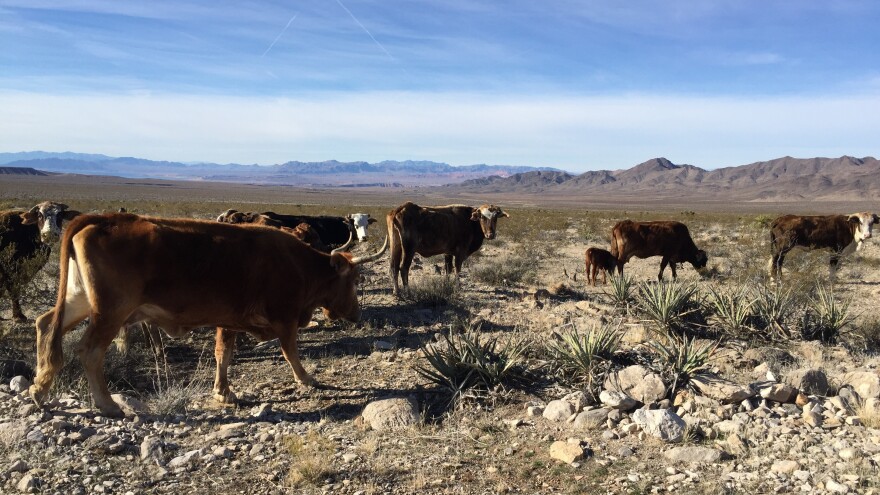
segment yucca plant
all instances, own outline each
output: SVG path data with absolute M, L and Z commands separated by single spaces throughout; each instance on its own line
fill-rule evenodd
M 608 364 L 621 345 L 622 332 L 618 328 L 607 325 L 592 328 L 587 334 L 580 333 L 576 327 L 562 334 L 559 341 L 551 342 L 548 346 L 551 356 L 551 363 L 556 372 L 566 378 L 583 382 L 589 392 L 595 392 L 594 385 L 601 374 L 608 369 Z
M 783 289 L 777 285 L 770 287 L 763 285 L 757 285 L 753 306 L 755 315 L 761 328 L 767 332 L 766 336 L 775 340 L 791 338 L 791 334 L 787 323 L 797 307 L 797 303 L 790 289 Z
M 839 301 L 834 295 L 833 288 L 826 288 L 821 282 L 816 288 L 814 296 L 810 299 L 806 322 L 802 329 L 803 337 L 807 340 L 820 340 L 827 343 L 836 343 L 842 329 L 855 319 L 849 312 L 850 300 Z
M 509 340 L 502 344 L 495 338 L 484 338 L 476 332 L 466 332 L 444 337 L 445 345 L 424 347 L 423 352 L 428 363 L 427 366 L 418 365 L 414 368 L 420 375 L 450 392 L 451 396 L 450 402 L 458 402 L 466 392 L 472 391 L 478 394 L 492 391 L 500 386 L 520 384 L 525 378 L 526 366 L 526 355 L 529 345 L 525 339 Z
M 641 285 L 639 290 L 640 296 L 639 305 L 646 317 L 656 325 L 659 330 L 668 333 L 680 326 L 685 317 L 696 310 L 694 297 L 697 293 L 697 288 L 695 284 L 683 284 L 676 282 L 665 282 L 661 281 L 657 283 L 646 283 Z
M 717 353 L 720 341 L 706 341 L 698 343 L 695 338 L 689 339 L 685 336 L 678 336 L 670 333 L 666 338 L 666 342 L 654 341 L 647 343 L 657 353 L 657 366 L 659 370 L 668 380 L 671 384 L 669 388 L 669 397 L 673 396 L 678 389 L 687 386 L 692 378 L 708 370 L 710 362 Z
M 749 294 L 748 290 L 744 286 L 737 290 L 723 290 L 709 287 L 709 295 L 708 299 L 711 309 L 718 324 L 725 330 L 735 334 L 739 334 L 752 329 L 750 325 L 755 298 Z
M 633 300 L 633 281 L 631 277 L 625 275 L 611 274 L 610 278 L 610 284 L 607 289 L 602 290 L 615 306 L 624 308 L 628 308 Z

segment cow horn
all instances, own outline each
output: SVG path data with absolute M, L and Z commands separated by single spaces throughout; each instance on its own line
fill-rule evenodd
M 350 233 L 348 241 L 343 245 L 339 247 L 334 249 L 331 251 L 331 255 L 334 254 L 343 252 L 346 249 L 350 246 L 353 240 L 353 232 L 350 231 Z
M 351 262 L 353 265 L 357 265 L 377 260 L 384 254 L 388 247 L 388 237 L 386 236 L 385 240 L 381 249 L 377 253 L 370 255 L 362 257 L 357 257 L 352 259 Z

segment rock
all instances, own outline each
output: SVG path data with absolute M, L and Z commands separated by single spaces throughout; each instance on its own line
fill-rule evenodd
M 16 485 L 16 487 L 20 492 L 25 493 L 29 493 L 38 489 L 41 485 L 41 481 L 30 473 L 27 473 L 20 479 Z
M 785 377 L 785 383 L 793 387 L 806 395 L 817 395 L 824 396 L 828 395 L 829 386 L 827 377 L 823 370 L 810 368 L 800 368 L 787 373 Z
M 250 411 L 251 417 L 257 418 L 261 418 L 268 415 L 272 413 L 272 408 L 271 404 L 267 403 L 263 403 L 258 406 L 253 407 Z
M 532 417 L 540 416 L 542 415 L 544 410 L 543 406 L 529 405 L 531 406 L 527 406 L 527 416 Z
M 144 414 L 149 414 L 149 408 L 145 403 L 137 399 L 121 394 L 112 394 L 111 397 L 115 403 L 119 405 L 123 412 L 127 416 L 132 416 Z
M 621 341 L 624 343 L 629 344 L 634 346 L 651 340 L 652 336 L 651 331 L 642 324 L 624 324 L 624 330 L 621 336 Z
M 7 468 L 7 472 L 26 472 L 30 470 L 29 464 L 20 459 L 15 461 Z
M 719 450 L 705 447 L 693 446 L 682 446 L 670 449 L 664 453 L 664 457 L 673 462 L 702 463 L 714 463 L 720 461 L 723 453 Z
M 755 392 L 748 386 L 742 386 L 732 382 L 713 375 L 706 374 L 693 377 L 690 382 L 699 393 L 710 398 L 726 403 L 737 403 L 754 396 Z
M 669 410 L 652 410 L 638 409 L 632 415 L 633 421 L 641 427 L 643 431 L 657 438 L 674 443 L 682 440 L 686 426 L 685 422 L 677 415 Z
M 640 365 L 633 365 L 613 373 L 607 378 L 604 384 L 604 389 L 610 391 L 616 391 L 621 392 L 638 401 L 646 404 L 661 400 L 666 396 L 666 386 L 659 375 L 652 372 L 645 367 Z
M 776 402 L 783 403 L 793 402 L 797 395 L 797 391 L 791 386 L 786 384 L 777 383 L 760 389 L 760 395 L 762 398 Z
M 168 462 L 167 466 L 170 470 L 188 468 L 200 459 L 201 454 L 201 450 L 191 450 L 180 456 L 174 458 Z
M 144 461 L 148 461 L 157 463 L 161 463 L 163 454 L 162 443 L 158 436 L 154 435 L 147 435 L 142 442 L 140 446 L 140 459 Z
M 860 457 L 860 452 L 856 449 L 852 447 L 842 448 L 838 453 L 839 457 L 844 460 L 852 460 Z
M 599 398 L 602 403 L 610 408 L 622 411 L 628 411 L 636 407 L 637 401 L 625 394 L 617 391 L 612 391 L 604 390 L 600 392 Z
M 606 408 L 600 408 L 581 412 L 574 418 L 574 425 L 577 427 L 590 429 L 603 427 L 604 426 L 610 410 Z
M 771 472 L 783 474 L 791 474 L 795 471 L 800 467 L 799 463 L 797 461 L 789 460 L 776 460 L 771 467 Z
M 223 459 L 228 458 L 232 456 L 232 451 L 228 448 L 224 446 L 216 447 L 212 452 L 212 455 L 219 459 Z
M 406 398 L 393 398 L 375 401 L 368 404 L 364 409 L 362 415 L 365 421 L 375 430 L 380 431 L 417 424 L 420 419 L 417 403 L 414 398 L 408 397 Z
M 550 457 L 569 464 L 580 460 L 584 458 L 584 449 L 578 444 L 569 443 L 565 441 L 556 441 L 550 446 L 549 453 Z
M 795 404 L 799 407 L 802 407 L 806 405 L 810 402 L 810 400 L 808 396 L 802 393 L 798 393 L 798 394 L 795 400 Z
M 846 384 L 851 386 L 859 396 L 865 399 L 874 398 L 880 398 L 880 375 L 875 371 L 870 371 L 865 370 L 861 371 L 855 371 L 844 374 L 842 378 L 842 383 Z
M 588 405 L 589 401 L 586 396 L 582 391 L 578 391 L 567 394 L 561 399 L 567 401 L 575 407 L 575 412 L 580 412 Z
M 45 435 L 39 428 L 35 428 L 27 433 L 25 438 L 27 442 L 34 443 L 41 443 L 46 439 Z
M 116 454 L 121 452 L 125 447 L 124 442 L 116 436 L 102 433 L 93 436 L 87 439 L 84 444 L 89 450 L 106 454 Z
M 575 406 L 570 402 L 563 399 L 555 400 L 549 402 L 544 409 L 542 416 L 551 421 L 566 421 L 576 410 Z
M 828 479 L 825 483 L 825 489 L 830 492 L 837 493 L 849 493 L 849 488 L 845 485 L 841 484 L 832 479 Z
M 823 419 L 822 415 L 811 411 L 807 411 L 809 412 L 804 412 L 802 416 L 804 423 L 810 426 L 814 427 L 818 427 L 822 425 Z
M 795 359 L 793 355 L 785 350 L 772 347 L 756 347 L 745 350 L 741 359 L 751 366 L 756 366 L 762 363 L 766 363 L 771 364 L 777 367 L 781 365 L 785 365 L 793 363 Z
M 730 433 L 726 439 L 726 443 L 729 451 L 733 454 L 742 456 L 748 454 L 749 448 L 747 441 L 743 437 L 736 433 Z
M 19 375 L 12 378 L 9 385 L 10 389 L 13 393 L 19 394 L 27 390 L 31 386 L 31 382 L 23 376 Z

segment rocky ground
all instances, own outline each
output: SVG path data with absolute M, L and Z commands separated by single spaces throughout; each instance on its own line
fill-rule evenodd
M 851 336 L 834 345 L 796 339 L 770 342 L 753 336 L 727 335 L 708 327 L 697 334 L 702 339 L 721 339 L 719 353 L 699 378 L 671 395 L 668 377 L 654 367 L 648 343 L 660 338 L 641 313 L 614 306 L 601 288 L 583 286 L 582 250 L 603 242 L 578 226 L 547 233 L 536 245 L 529 234 L 504 241 L 505 225 L 500 226 L 499 240 L 470 261 L 454 300 L 436 307 L 391 297 L 384 261 L 368 270 L 363 295 L 364 321 L 357 325 L 331 323 L 320 318 L 302 334 L 302 360 L 322 385 L 313 389 L 297 385 L 275 342 L 259 343 L 243 338 L 229 377 L 241 400 L 238 407 L 222 407 L 211 400 L 213 332 L 201 330 L 184 339 L 163 342 L 162 362 L 138 341 L 126 357 L 112 353 L 107 371 L 128 415 L 123 419 L 103 418 L 95 412 L 77 374 L 81 368 L 74 359 L 54 390 L 54 401 L 41 410 L 22 394 L 33 370 L 33 323 L 6 326 L 2 343 L 4 380 L 0 387 L 0 493 L 205 493 L 220 490 L 242 493 L 657 493 L 877 493 L 880 489 L 880 374 L 870 331 L 877 326 L 872 311 L 878 299 L 880 247 L 869 246 L 858 262 L 846 261 L 835 290 L 852 303 Z M 425 365 L 424 348 L 443 349 L 447 333 L 472 328 L 487 338 L 529 340 L 530 381 L 526 385 L 501 387 L 456 402 L 415 370 Z M 585 329 L 606 322 L 622 332 L 620 357 L 593 390 L 549 372 L 542 348 L 570 327 Z M 763 246 L 731 232 L 732 223 L 696 217 L 696 243 L 710 246 L 711 279 L 702 279 L 688 266 L 679 270 L 681 280 L 703 286 L 748 283 L 747 269 L 764 266 Z M 491 285 L 476 278 L 477 268 L 525 257 L 537 268 L 531 277 Z M 55 273 L 50 265 L 36 284 L 25 312 L 32 318 L 51 305 Z M 626 268 L 638 281 L 654 280 L 659 262 L 654 260 L 636 260 Z M 413 284 L 433 279 L 436 260 L 421 260 Z M 826 272 L 821 260 L 793 261 L 791 267 Z M 168 406 L 177 397 L 183 405 Z

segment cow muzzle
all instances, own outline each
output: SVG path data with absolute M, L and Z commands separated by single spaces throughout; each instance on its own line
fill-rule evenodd
M 484 234 L 486 239 L 491 240 L 492 240 L 496 237 L 495 233 L 487 233 L 485 234 Z

